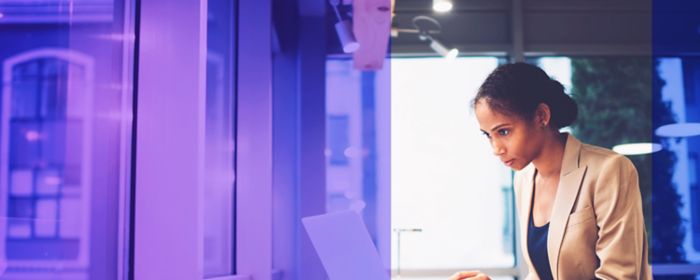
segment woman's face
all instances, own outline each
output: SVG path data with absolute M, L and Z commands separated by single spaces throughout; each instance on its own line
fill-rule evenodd
M 534 119 L 531 121 L 525 120 L 515 115 L 507 115 L 491 109 L 487 102 L 482 99 L 477 102 L 475 106 L 475 113 L 481 130 L 490 142 L 493 149 L 493 153 L 507 166 L 516 170 L 520 170 L 527 166 L 535 157 L 541 147 L 538 146 L 541 142 L 542 133 L 536 128 Z

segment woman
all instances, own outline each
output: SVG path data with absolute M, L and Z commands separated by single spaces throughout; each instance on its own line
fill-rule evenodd
M 545 72 L 535 66 L 523 63 L 501 65 L 486 78 L 472 104 L 481 129 L 490 142 L 494 154 L 506 165 L 517 171 L 514 182 L 523 256 L 529 270 L 528 279 L 652 279 L 647 257 L 647 245 L 637 171 L 629 159 L 610 150 L 582 143 L 572 135 L 559 132 L 560 128 L 570 125 L 577 116 L 576 103 L 565 93 L 561 84 L 549 78 Z M 477 271 L 462 271 L 454 274 L 450 279 L 491 279 L 486 275 Z

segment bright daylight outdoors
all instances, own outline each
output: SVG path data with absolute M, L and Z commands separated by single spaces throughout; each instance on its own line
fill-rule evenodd
M 470 105 L 478 87 L 485 78 L 499 63 L 498 58 L 488 57 L 450 59 L 436 58 L 393 59 L 391 67 L 391 173 L 392 187 L 391 191 L 392 237 L 392 269 L 407 271 L 424 271 L 424 275 L 452 269 L 475 268 L 509 268 L 514 266 L 514 231 L 511 171 L 500 163 L 492 154 L 488 142 L 480 132 Z M 540 60 L 541 66 L 570 89 L 570 66 L 568 58 L 549 58 Z M 399 230 L 401 234 L 400 247 L 398 237 Z
M 347 60 L 329 60 L 327 64 L 327 158 L 328 212 L 350 209 L 366 212 L 368 204 L 380 203 L 367 196 L 367 189 L 385 189 L 389 187 L 386 178 L 390 176 L 391 200 L 391 265 L 395 276 L 409 276 L 413 279 L 443 279 L 448 271 L 467 268 L 488 269 L 500 269 L 502 275 L 512 275 L 515 264 L 515 228 L 511 170 L 505 167 L 493 156 L 487 139 L 481 134 L 470 105 L 478 87 L 488 74 L 504 61 L 495 57 L 465 57 L 452 60 L 441 58 L 395 58 L 390 61 L 389 73 L 364 74 L 352 69 L 352 62 Z M 538 61 L 548 73 L 570 88 L 571 65 L 568 58 L 543 58 Z M 376 132 L 376 163 L 360 154 L 368 147 L 366 131 L 369 127 Z M 374 104 L 375 124 L 369 126 L 365 118 L 367 102 L 370 98 Z M 390 174 L 382 163 L 387 146 L 391 149 Z M 390 143 L 384 143 L 387 138 L 385 119 L 390 111 Z M 382 84 L 390 76 L 390 101 Z M 380 248 L 384 241 L 368 226 Z M 368 179 L 377 176 L 377 185 L 367 185 Z M 367 94 L 367 87 L 373 87 L 373 94 Z M 424 274 L 425 278 L 414 278 Z M 378 227 L 386 227 L 379 222 Z

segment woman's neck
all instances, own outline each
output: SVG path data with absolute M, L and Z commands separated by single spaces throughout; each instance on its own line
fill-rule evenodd
M 562 165 L 566 142 L 567 134 L 561 133 L 554 131 L 546 137 L 542 147 L 543 147 L 539 154 L 533 161 L 539 176 L 546 178 L 550 178 L 559 177 Z

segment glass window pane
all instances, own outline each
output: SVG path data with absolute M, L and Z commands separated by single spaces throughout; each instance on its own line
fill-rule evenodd
M 700 243 L 700 212 L 696 211 L 700 203 L 700 198 L 698 194 L 698 183 L 696 179 L 697 165 L 697 155 L 700 151 L 700 142 L 697 138 L 700 133 L 698 129 L 685 129 L 685 137 L 665 140 L 666 148 L 673 154 L 672 163 L 666 166 L 672 168 L 672 176 L 669 181 L 673 184 L 676 193 L 680 196 L 679 203 L 667 210 L 668 204 L 654 203 L 652 207 L 654 215 L 664 215 L 660 219 L 654 218 L 653 232 L 661 229 L 678 230 L 675 234 L 668 236 L 673 241 L 668 241 L 675 247 L 652 248 L 652 252 L 656 255 L 670 256 L 676 248 L 678 253 L 685 254 L 674 258 L 657 258 L 657 262 L 688 262 L 700 265 L 700 250 L 696 244 Z M 664 86 L 660 91 L 661 99 L 669 104 L 669 114 L 673 115 L 674 123 L 687 123 L 700 125 L 700 106 L 694 101 L 700 94 L 700 58 L 694 57 L 667 57 L 658 60 L 657 69 L 659 76 L 664 82 Z M 659 196 L 663 194 L 655 189 L 653 196 Z M 681 220 L 674 220 L 672 215 L 680 215 Z M 657 178 L 660 170 L 656 167 L 654 174 Z M 655 122 L 660 124 L 659 119 L 655 116 Z M 654 160 L 658 162 L 661 158 L 657 156 Z
M 40 158 L 43 164 L 54 165 L 61 165 L 65 162 L 66 154 L 66 121 L 44 121 L 41 125 L 42 127 L 40 141 L 41 143 Z
M 328 140 L 330 163 L 332 165 L 347 165 L 349 161 L 348 157 L 351 152 L 349 142 L 350 141 L 349 136 L 349 116 L 345 115 L 329 115 L 327 124 L 328 130 Z
M 651 154 L 627 155 L 634 163 L 638 170 L 645 211 L 645 221 L 651 246 L 650 261 L 658 268 L 665 264 L 700 264 L 700 218 L 697 176 L 697 158 L 700 142 L 696 137 L 700 132 L 687 128 L 674 131 L 686 135 L 679 137 L 668 137 L 656 130 L 663 126 L 684 123 L 700 123 L 700 107 L 691 101 L 700 94 L 700 75 L 700 59 L 692 57 L 665 57 L 654 61 L 647 57 L 544 57 L 531 60 L 543 68 L 550 75 L 556 77 L 566 85 L 566 81 L 570 82 L 572 96 L 579 104 L 579 118 L 572 126 L 573 131 L 582 141 L 610 148 L 620 144 L 632 142 L 654 142 L 662 145 L 662 150 Z M 669 275 L 670 279 L 680 279 L 678 275 Z
M 328 59 L 326 63 L 326 95 L 325 99 L 326 119 L 326 177 L 326 211 L 331 212 L 347 210 L 357 211 L 361 217 L 385 267 L 389 270 L 391 259 L 391 243 L 390 150 L 390 110 L 391 60 L 385 60 L 383 69 L 376 71 L 360 71 L 354 68 L 352 59 Z
M 207 59 L 205 159 L 204 226 L 204 277 L 213 277 L 230 275 L 234 274 L 234 246 L 235 242 L 234 225 L 235 206 L 234 201 L 235 171 L 235 136 L 234 132 L 235 116 L 234 62 L 235 45 L 234 44 L 235 1 L 221 0 L 209 0 L 208 5 L 209 14 L 208 21 L 208 47 Z
M 31 198 L 21 197 L 14 197 L 10 199 L 12 200 L 11 207 L 9 207 L 9 216 L 12 217 L 17 218 L 17 220 L 23 220 L 29 221 L 34 215 L 34 210 L 33 201 Z
M 115 279 L 127 272 L 120 264 L 127 264 L 128 226 L 131 126 L 134 31 L 134 0 L 46 0 L 39 4 L 35 1 L 0 1 L 0 37 L 12 44 L 4 44 L 0 51 L 0 75 L 9 79 L 0 99 L 0 228 L 0 279 Z
M 65 116 L 66 104 L 66 92 L 68 61 L 56 59 L 42 59 L 40 64 L 43 71 L 41 75 L 39 85 L 40 83 L 40 116 L 47 118 L 60 118 Z M 86 79 L 87 77 L 83 76 L 73 76 L 72 78 L 79 80 Z
M 34 233 L 36 237 L 52 238 L 55 237 L 57 228 L 57 203 L 56 199 L 38 199 L 36 202 L 36 215 L 34 218 Z
M 381 184 L 391 181 L 391 224 L 385 226 L 392 229 L 391 244 L 391 265 L 395 276 L 399 268 L 427 275 L 435 272 L 435 276 L 415 279 L 438 279 L 446 277 L 442 272 L 462 267 L 509 268 L 515 266 L 513 204 L 511 180 L 512 173 L 490 154 L 489 144 L 481 134 L 469 104 L 481 82 L 499 63 L 500 59 L 493 57 L 461 58 L 452 61 L 441 58 L 395 58 L 385 62 L 388 70 L 375 73 L 363 73 L 354 69 L 351 60 L 332 59 L 327 61 L 326 101 L 327 119 L 327 212 L 351 209 L 362 212 L 371 234 L 381 234 L 377 229 L 375 233 L 367 212 L 380 207 L 379 198 L 373 197 L 376 188 L 389 187 Z M 390 92 L 381 90 L 384 79 L 391 83 Z M 382 169 L 382 162 L 387 160 L 390 154 L 391 169 Z M 472 230 L 473 223 L 481 226 L 479 231 Z M 381 238 L 375 238 L 375 244 L 380 244 Z M 390 119 L 390 126 L 381 122 Z M 387 143 L 383 143 L 382 136 L 387 136 Z M 477 255 L 469 252 L 484 252 Z M 483 215 L 485 211 L 493 215 Z
M 9 185 L 10 187 L 9 194 L 15 196 L 31 196 L 33 192 L 34 178 L 34 173 L 32 169 L 14 169 L 10 171 L 10 180 Z
M 463 267 L 512 267 L 515 263 L 513 249 L 514 239 L 511 171 L 492 156 L 488 141 L 481 134 L 475 118 L 470 112 L 470 104 L 480 84 L 499 62 L 496 57 L 462 58 L 452 61 L 441 58 L 399 59 L 392 60 L 391 140 L 392 156 L 392 227 L 395 231 L 392 264 L 395 268 L 408 269 L 453 269 Z M 473 225 L 479 225 L 479 230 L 473 230 Z M 411 229 L 421 229 L 417 233 Z
M 363 134 L 363 121 L 362 117 L 363 111 L 362 101 L 364 97 L 362 91 L 363 82 L 361 73 L 353 68 L 352 60 L 328 60 L 326 64 L 327 77 L 326 84 L 326 113 L 327 117 L 326 130 L 327 146 L 325 151 L 327 163 L 326 169 L 327 193 L 327 211 L 331 212 L 351 209 L 362 210 L 367 203 L 364 193 L 365 186 L 363 179 L 369 176 L 363 169 L 363 162 L 364 158 L 360 156 L 362 151 L 365 147 L 362 140 Z M 377 170 L 366 170 L 375 174 Z M 372 82 L 367 87 L 375 87 Z
M 56 196 L 59 192 L 63 180 L 59 170 L 55 168 L 47 168 L 49 167 L 38 170 L 36 179 L 35 188 L 34 192 L 38 195 L 47 196 Z
M 64 198 L 60 200 L 59 218 L 60 238 L 69 239 L 79 238 L 82 226 L 82 221 L 80 218 L 80 208 L 82 203 L 81 199 L 68 198 Z
M 40 150 L 39 140 L 41 135 L 40 126 L 38 122 L 24 121 L 14 121 L 12 122 L 7 122 L 5 125 L 9 126 L 9 148 L 10 146 L 9 153 L 10 153 L 9 162 L 14 166 L 19 166 L 32 167 L 39 163 L 40 157 L 39 149 Z

